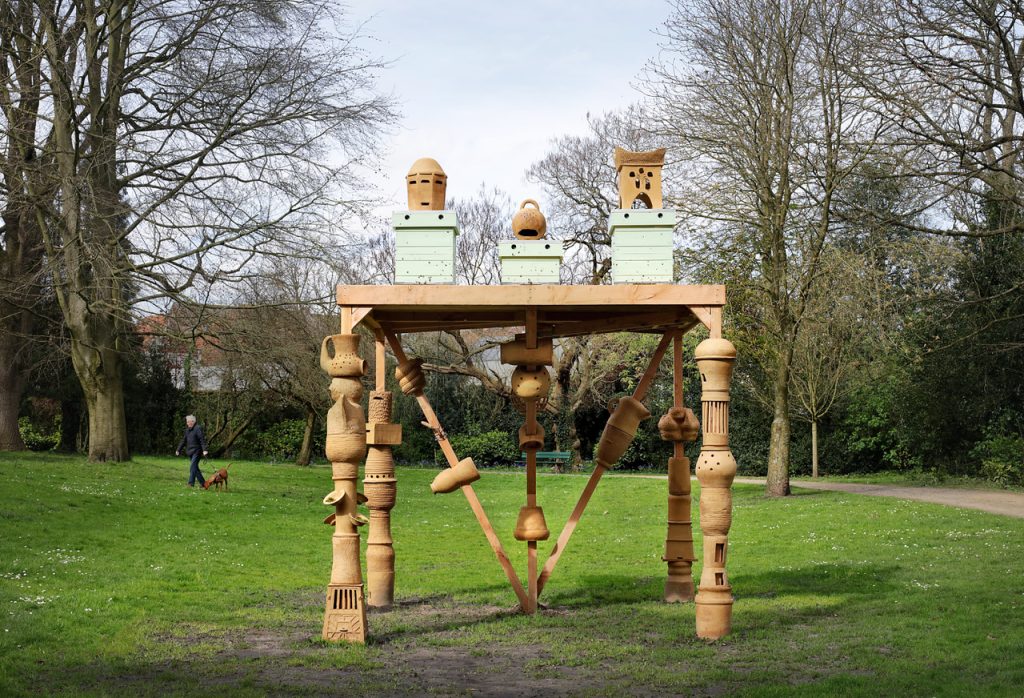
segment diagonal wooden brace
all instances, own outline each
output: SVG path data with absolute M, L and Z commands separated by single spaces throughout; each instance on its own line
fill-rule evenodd
M 590 477 L 545 564 L 538 580 L 538 596 L 543 589 L 558 561 L 565 549 L 592 495 L 605 471 L 604 467 L 597 465 Z M 648 366 L 635 389 L 632 397 L 641 402 L 646 395 L 656 375 L 661 362 L 674 334 L 674 330 L 670 330 L 664 334 L 655 351 Z
M 529 608 L 529 598 L 520 581 L 477 496 L 471 485 L 465 485 L 461 489 L 499 562 L 505 572 L 522 608 Z M 429 401 L 421 391 L 415 396 L 426 419 L 426 425 L 432 429 L 450 467 L 456 466 L 459 460 L 444 431 Z M 384 334 L 398 362 L 406 362 L 407 358 L 398 338 L 393 332 L 385 330 Z

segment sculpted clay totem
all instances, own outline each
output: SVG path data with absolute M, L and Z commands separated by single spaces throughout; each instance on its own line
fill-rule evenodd
M 322 637 L 326 640 L 345 640 L 353 642 L 365 642 L 367 629 L 360 555 L 360 537 L 356 527 L 366 524 L 366 518 L 358 513 L 357 506 L 363 498 L 356 491 L 359 463 L 366 455 L 367 450 L 365 417 L 360 403 L 363 391 L 359 377 L 366 372 L 367 364 L 358 354 L 359 336 L 354 334 L 339 334 L 326 337 L 321 348 L 321 368 L 331 376 L 330 395 L 335 402 L 327 416 L 326 456 L 331 463 L 334 488 L 322 501 L 335 509 L 324 521 L 335 526 L 332 539 L 333 561 L 330 582 L 328 587 Z
M 522 609 L 526 613 L 535 613 L 537 606 L 538 585 L 537 566 L 537 542 L 549 539 L 550 534 L 542 508 L 537 504 L 536 487 L 536 453 L 543 447 L 545 432 L 537 420 L 538 402 L 547 398 L 551 379 L 547 367 L 553 364 L 553 345 L 551 339 L 539 340 L 536 335 L 536 314 L 527 312 L 527 334 L 501 346 L 501 361 L 516 366 L 511 381 L 513 394 L 524 403 L 525 421 L 518 434 L 520 449 L 526 453 L 526 503 L 520 510 L 514 530 L 514 538 L 528 543 L 528 604 Z M 537 210 L 538 218 L 528 224 L 540 238 L 544 235 L 545 224 L 542 216 Z
M 736 357 L 735 347 L 726 339 L 712 338 L 703 341 L 696 348 L 695 355 L 702 382 L 703 441 L 695 472 L 701 485 L 700 506 L 700 522 L 703 535 L 703 568 L 696 598 L 696 628 L 698 637 L 717 640 L 730 632 L 733 598 L 726 574 L 728 539 L 732 516 L 731 486 L 738 467 L 728 445 L 728 415 L 730 382 Z
M 392 447 L 401 443 L 401 425 L 391 423 L 392 416 L 393 394 L 378 383 L 378 389 L 370 393 L 368 409 L 367 441 L 369 445 L 364 472 L 364 491 L 370 513 L 366 555 L 368 604 L 373 607 L 387 608 L 394 602 L 394 562 L 395 558 L 391 528 L 391 509 L 395 506 L 397 483 L 392 452 Z M 378 362 L 383 360 L 383 347 L 381 345 L 377 358 Z
M 691 517 L 691 495 L 690 462 L 683 452 L 683 444 L 695 440 L 699 431 L 699 424 L 692 410 L 684 407 L 682 403 L 682 367 L 681 336 L 675 336 L 675 381 L 674 390 L 675 404 L 658 422 L 659 431 L 662 439 L 673 443 L 673 455 L 668 462 L 668 529 L 663 560 L 667 563 L 668 571 L 663 600 L 672 603 L 693 601 L 694 587 L 692 575 L 692 564 L 695 558 Z

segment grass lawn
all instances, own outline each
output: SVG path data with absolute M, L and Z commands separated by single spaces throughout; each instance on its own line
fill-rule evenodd
M 935 505 L 808 490 L 786 500 L 767 500 L 757 486 L 736 486 L 729 566 L 735 597 L 732 635 L 714 644 L 695 638 L 693 605 L 662 605 L 665 480 L 606 476 L 542 597 L 547 609 L 530 618 L 514 613 L 515 598 L 461 494 L 430 495 L 431 470 L 399 469 L 399 502 L 392 514 L 397 558 L 397 607 L 369 615 L 371 639 L 367 646 L 329 645 L 318 640 L 330 563 L 330 532 L 320 500 L 330 489 L 329 469 L 237 462 L 232 468 L 230 493 L 186 489 L 187 460 L 140 457 L 132 466 L 89 465 L 79 458 L 31 454 L 0 454 L 0 695 L 355 695 L 409 693 L 497 695 L 1021 695 L 1024 685 L 1024 521 Z M 525 547 L 510 535 L 525 492 L 522 473 L 485 473 L 475 487 L 517 568 L 525 572 Z M 539 497 L 553 531 L 558 532 L 585 481 L 580 475 L 540 476 Z

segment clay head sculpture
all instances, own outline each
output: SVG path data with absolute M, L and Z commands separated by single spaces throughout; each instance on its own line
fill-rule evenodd
M 409 210 L 443 210 L 445 205 L 446 188 L 447 176 L 437 161 L 431 158 L 421 158 L 412 165 L 407 175 L 408 203 Z

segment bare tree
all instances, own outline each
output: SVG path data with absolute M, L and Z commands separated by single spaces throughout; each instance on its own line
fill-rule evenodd
M 496 188 L 489 190 L 482 184 L 477 196 L 450 202 L 447 206 L 456 212 L 460 227 L 460 234 L 456 240 L 456 274 L 458 283 L 473 284 L 500 284 L 500 266 L 498 256 L 498 241 L 511 235 L 512 202 L 507 194 Z
M 795 342 L 792 377 L 792 392 L 796 400 L 797 414 L 810 424 L 812 441 L 812 477 L 819 477 L 818 424 L 836 403 L 854 385 L 850 378 L 867 365 L 874 354 L 892 349 L 886 330 L 892 325 L 897 309 L 891 305 L 881 308 L 876 295 L 880 271 L 858 255 L 831 248 L 823 254 L 822 273 L 830 282 L 816 285 L 808 305 L 807 318 Z M 890 292 L 885 298 L 894 299 Z
M 133 307 L 163 302 L 198 287 L 217 294 L 223 284 L 249 278 L 259 257 L 282 254 L 319 255 L 318 243 L 357 202 L 344 196 L 358 158 L 368 157 L 380 127 L 393 119 L 389 103 L 371 92 L 376 63 L 360 52 L 357 34 L 340 27 L 340 15 L 329 2 L 295 0 L 268 4 L 226 0 L 203 2 L 184 0 L 38 0 L 30 5 L 36 32 L 18 34 L 42 60 L 38 68 L 45 127 L 33 135 L 44 180 L 28 180 L 28 192 L 56 296 L 71 336 L 71 354 L 89 412 L 89 459 L 122 460 L 129 458 L 123 409 L 122 363 Z
M 871 150 L 877 127 L 858 106 L 856 87 L 842 72 L 838 56 L 857 52 L 849 31 L 850 20 L 847 2 L 828 3 L 821 0 L 699 0 L 674 3 L 675 12 L 666 24 L 663 56 L 650 65 L 648 91 L 656 101 L 656 130 L 672 140 L 690 189 L 677 199 L 688 218 L 702 278 L 729 281 L 736 334 L 746 352 L 762 366 L 771 400 L 772 422 L 767 492 L 776 496 L 789 494 L 790 389 L 795 346 L 809 310 L 809 297 L 822 276 L 821 253 L 832 231 L 834 199 L 845 178 Z
M 911 152 L 915 155 L 897 175 L 926 181 L 932 196 L 921 203 L 919 210 L 931 214 L 918 219 L 917 228 L 928 232 L 966 236 L 990 236 L 1024 229 L 1024 219 L 1018 214 L 1024 205 L 1024 173 L 1021 168 L 1021 154 L 1024 143 L 1024 7 L 1012 0 L 961 1 L 941 0 L 878 0 L 863 4 L 860 24 L 871 49 L 858 62 L 849 62 L 846 69 L 857 78 L 879 116 L 891 123 L 891 144 L 900 152 Z M 991 205 L 1004 211 L 1003 220 L 992 220 Z
M 40 115 L 41 87 L 39 79 L 42 55 L 36 48 L 35 38 L 43 30 L 30 2 L 22 1 L 0 1 L 0 210 L 0 350 L 0 450 L 19 450 L 25 448 L 18 430 L 18 413 L 29 370 L 29 354 L 36 325 L 36 310 L 42 301 L 42 247 L 36 221 L 28 198 L 27 181 L 31 179 L 39 185 L 41 173 L 36 143 L 36 134 L 45 115 Z
M 550 205 L 545 213 L 548 219 L 550 235 L 563 241 L 567 259 L 563 267 L 564 282 L 597 284 L 605 281 L 611 269 L 610 237 L 608 233 L 608 219 L 612 210 L 618 208 L 617 176 L 613 155 L 616 146 L 631 150 L 647 150 L 657 147 L 647 126 L 646 117 L 639 106 L 633 106 L 623 111 L 587 117 L 590 133 L 584 136 L 562 136 L 554 139 L 547 154 L 528 169 L 526 178 L 542 186 Z

